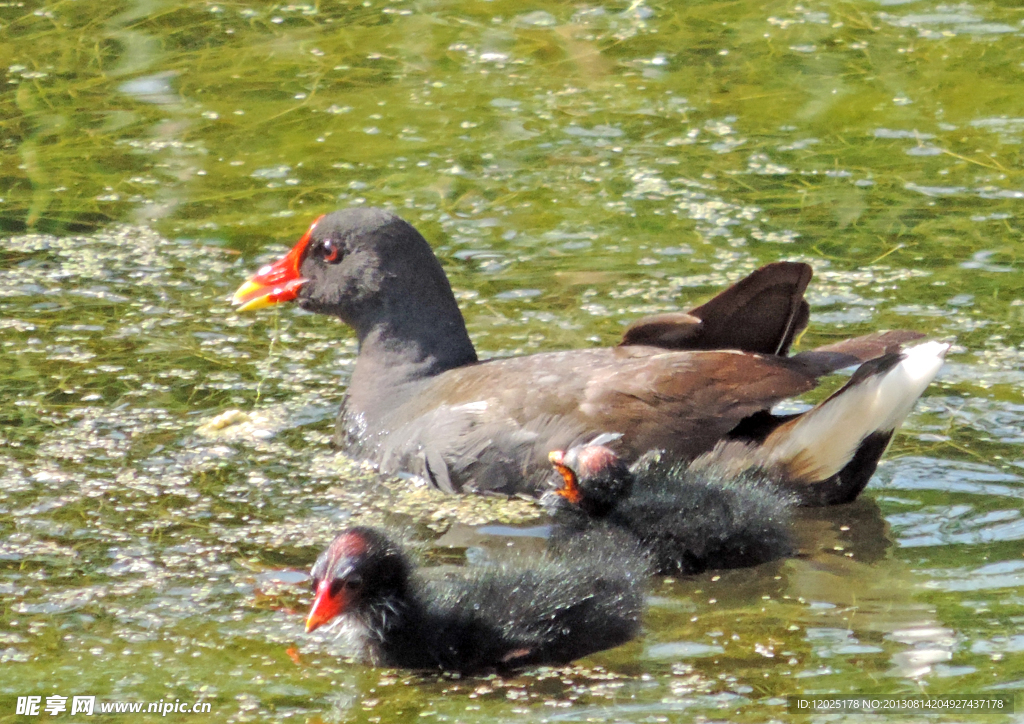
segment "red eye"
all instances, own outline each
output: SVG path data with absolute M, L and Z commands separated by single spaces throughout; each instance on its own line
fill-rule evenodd
M 341 255 L 339 249 L 329 240 L 325 240 L 322 245 L 323 260 L 332 264 L 340 261 Z

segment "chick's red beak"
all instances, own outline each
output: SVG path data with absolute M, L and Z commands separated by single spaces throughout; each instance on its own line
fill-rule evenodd
M 314 600 L 306 621 L 306 632 L 309 633 L 330 621 L 344 612 L 347 605 L 344 587 L 335 596 L 331 596 L 331 580 L 324 580 L 318 586 Z
M 557 472 L 561 475 L 565 484 L 564 487 L 557 489 L 554 493 L 564 498 L 574 505 L 579 504 L 582 499 L 582 495 L 578 485 L 576 474 L 571 468 L 564 464 L 565 455 L 564 451 L 557 450 L 549 453 L 548 459 Z
M 263 267 L 247 281 L 237 289 L 232 299 L 232 303 L 239 306 L 239 311 L 253 310 L 296 299 L 299 289 L 307 280 L 301 277 L 299 267 L 304 253 L 310 241 L 312 232 L 322 217 L 321 215 L 311 226 L 303 236 L 284 257 L 273 263 Z

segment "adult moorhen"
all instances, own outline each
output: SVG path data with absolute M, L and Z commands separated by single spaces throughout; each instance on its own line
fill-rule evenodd
M 318 558 L 311 572 L 315 597 L 306 624 L 307 633 L 338 617 L 353 625 L 360 657 L 378 666 L 474 673 L 512 670 L 534 665 L 561 664 L 625 642 L 638 634 L 648 568 L 646 557 L 626 539 L 595 535 L 562 548 L 560 552 L 525 561 L 492 563 L 470 568 L 465 576 L 429 581 L 416 574 L 406 552 L 379 530 L 356 526 L 342 532 Z
M 812 273 L 807 264 L 783 262 L 767 265 L 689 313 L 660 314 L 632 324 L 619 347 L 564 351 L 479 362 L 446 276 L 427 242 L 412 226 L 388 210 L 354 207 L 319 218 L 285 257 L 262 268 L 233 295 L 241 311 L 295 299 L 306 310 L 338 317 L 355 329 L 360 349 L 338 420 L 336 443 L 348 454 L 375 462 L 384 474 L 404 471 L 420 476 L 441 490 L 540 494 L 549 473 L 546 456 L 551 449 L 565 449 L 607 431 L 622 433 L 617 451 L 628 462 L 650 449 L 661 449 L 673 457 L 688 461 L 712 449 L 720 440 L 763 438 L 787 419 L 766 412 L 775 403 L 813 388 L 819 376 L 881 355 L 920 334 L 904 331 L 877 333 L 787 357 L 789 347 L 808 322 L 808 306 L 802 296 Z M 848 500 L 859 491 L 840 491 L 838 499 L 810 495 L 807 501 L 824 504 Z

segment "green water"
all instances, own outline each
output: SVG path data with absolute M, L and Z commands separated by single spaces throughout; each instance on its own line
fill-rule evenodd
M 1024 207 L 1024 9 L 1015 1 L 645 2 L 606 4 L 411 1 L 298 4 L 72 0 L 0 2 L 0 129 L 0 721 L 15 721 L 16 696 L 95 695 L 103 702 L 207 701 L 210 714 L 168 714 L 165 721 L 461 722 L 526 721 L 1006 720 L 974 713 L 788 714 L 787 696 L 986 697 L 1024 689 L 1024 393 L 1021 217 Z M 918 405 L 861 502 L 800 517 L 800 557 L 760 568 L 653 583 L 643 637 L 566 669 L 531 671 L 510 679 L 451 679 L 369 669 L 338 658 L 330 638 L 302 634 L 306 570 L 335 531 L 350 521 L 394 525 L 417 541 L 427 562 L 457 564 L 485 549 L 536 543 L 482 523 L 543 524 L 527 502 L 443 499 L 336 458 L 327 443 L 356 347 L 347 329 L 291 308 L 236 316 L 226 299 L 247 273 L 287 248 L 319 213 L 354 204 L 392 206 L 426 234 L 448 270 L 478 347 L 487 356 L 614 343 L 626 323 L 643 314 L 687 307 L 768 260 L 801 259 L 814 264 L 811 325 L 801 348 L 883 328 L 907 327 L 957 343 L 941 378 Z M 205 423 L 230 409 L 245 413 L 217 432 Z

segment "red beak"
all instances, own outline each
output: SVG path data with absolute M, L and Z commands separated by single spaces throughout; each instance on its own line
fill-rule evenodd
M 253 310 L 296 299 L 299 288 L 308 280 L 301 277 L 299 267 L 313 230 L 322 217 L 321 215 L 311 226 L 303 236 L 284 257 L 273 263 L 265 266 L 238 288 L 232 299 L 232 303 L 239 306 L 239 311 Z
M 556 494 L 563 497 L 573 504 L 578 505 L 582 499 L 582 494 L 579 489 L 575 472 L 564 464 L 565 451 L 556 450 L 549 453 L 548 458 L 554 468 L 563 478 L 565 486 L 555 491 Z
M 306 632 L 309 633 L 330 621 L 340 614 L 344 613 L 347 603 L 343 587 L 336 597 L 331 595 L 331 581 L 325 579 L 318 586 L 315 598 L 306 621 Z

